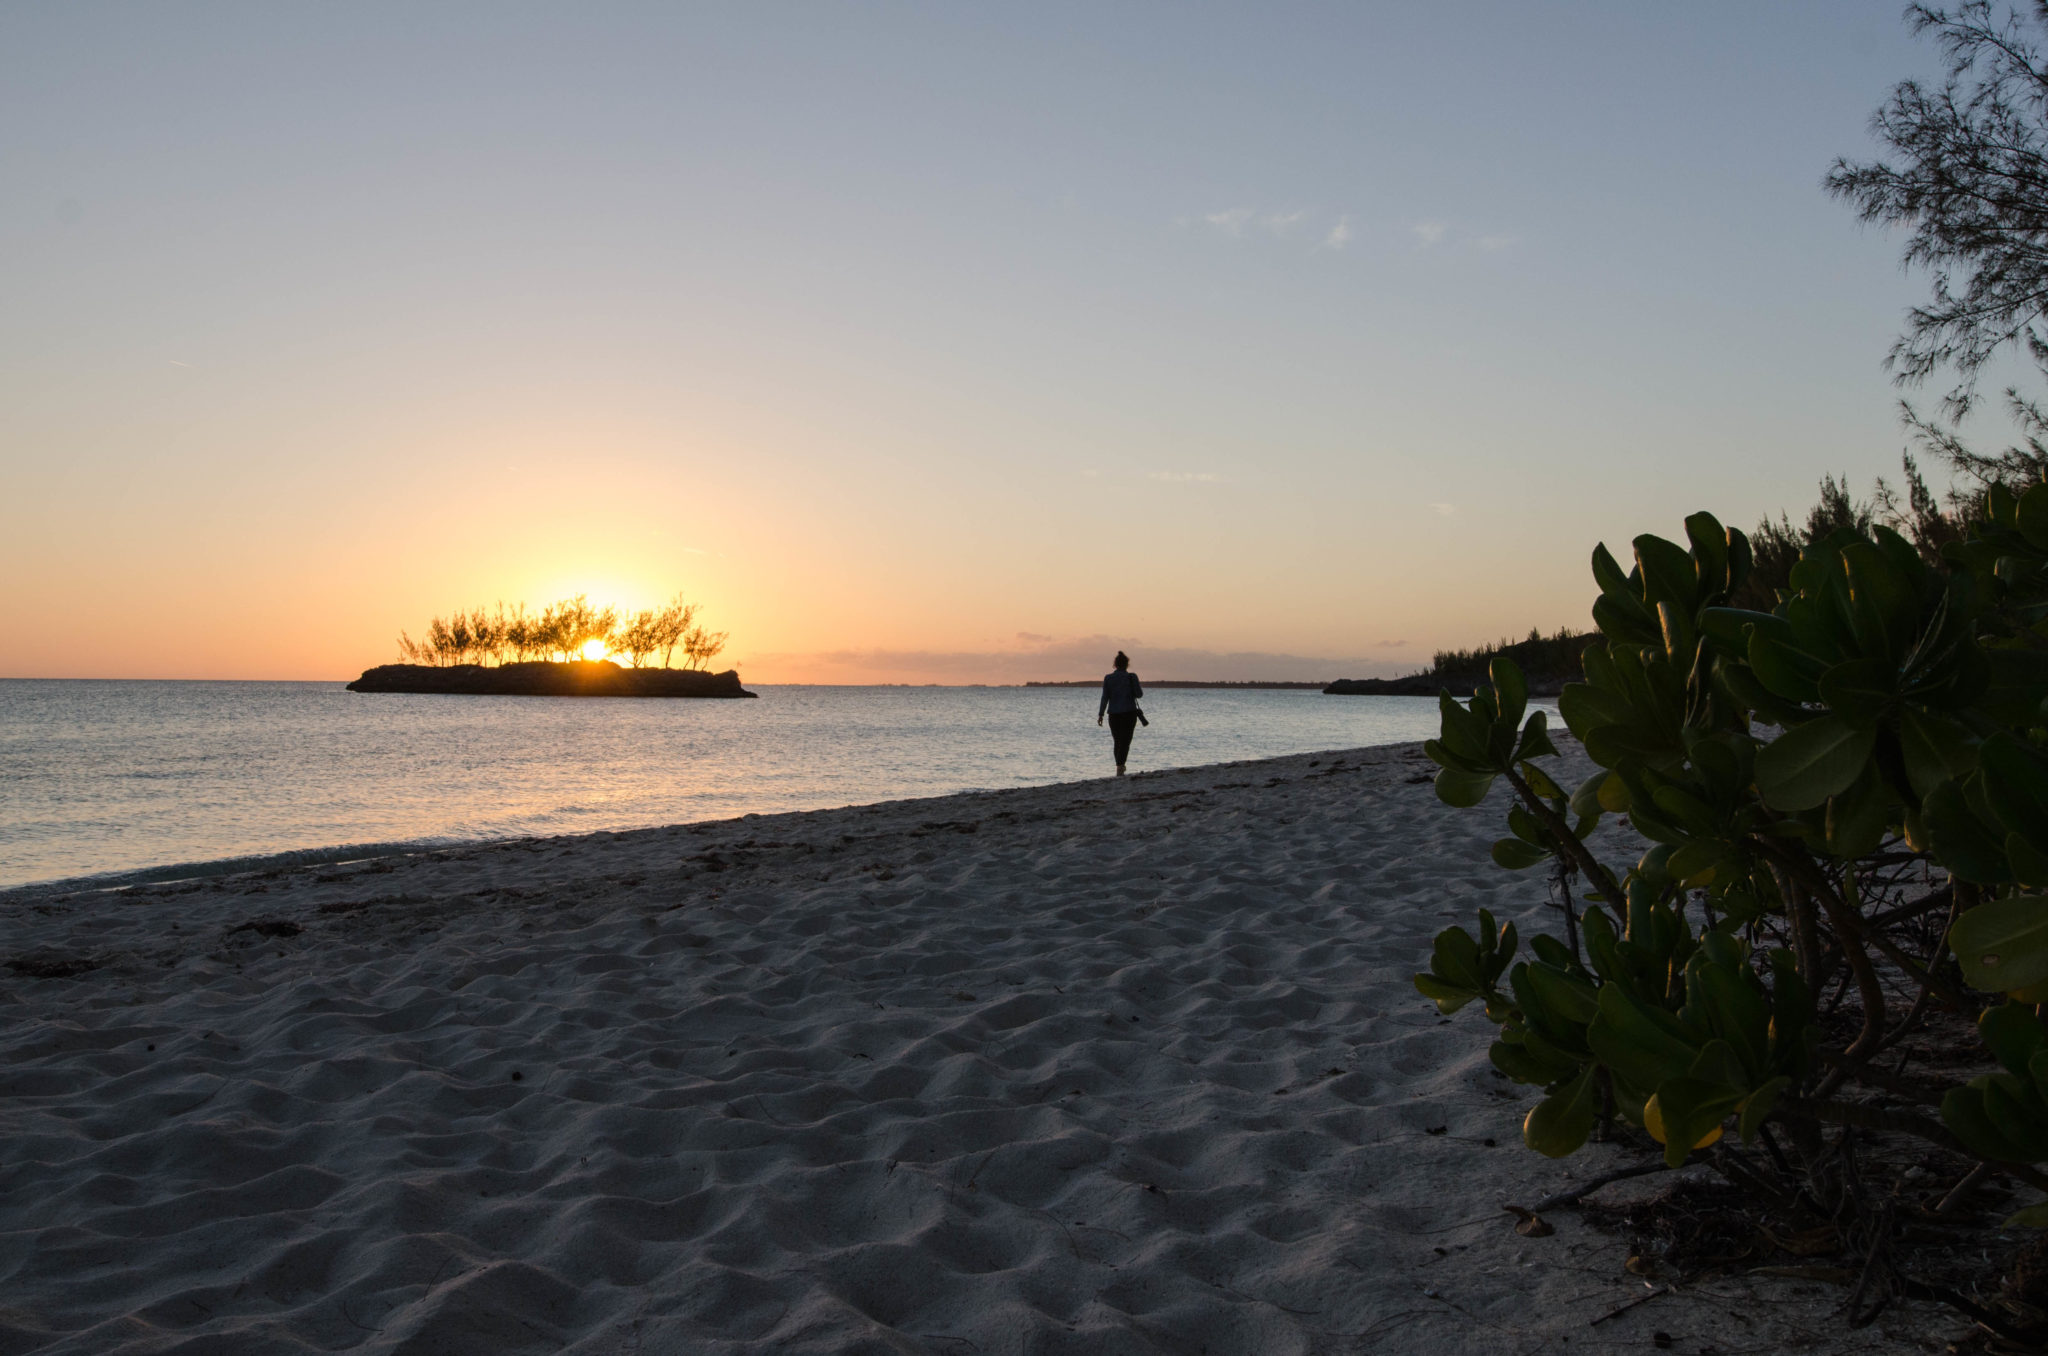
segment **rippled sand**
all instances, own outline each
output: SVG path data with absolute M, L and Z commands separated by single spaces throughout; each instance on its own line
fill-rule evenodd
M 1854 1335 L 1829 1318 L 1835 1295 L 1781 1281 L 1721 1282 L 1589 1321 L 1644 1293 L 1617 1240 L 1560 1213 L 1554 1237 L 1521 1238 L 1501 1203 L 1530 1201 L 1624 1159 L 1606 1146 L 1554 1165 L 1519 1147 L 1528 1093 L 1491 1073 L 1477 1014 L 1446 1024 L 1409 984 L 1436 930 L 1481 906 L 1544 927 L 1543 882 L 1487 862 L 1499 815 L 1441 807 L 1417 749 L 1396 746 L 1068 785 L 494 847 L 110 894 L 0 897 L 0 973 L 0 1353 L 361 1351 L 439 1353 L 1644 1351 L 1661 1331 L 1683 1352 L 1925 1350 L 1888 1334 L 1956 1330 L 1938 1315 L 1906 1308 Z

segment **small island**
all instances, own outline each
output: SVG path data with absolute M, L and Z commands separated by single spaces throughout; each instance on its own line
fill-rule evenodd
M 697 623 L 698 607 L 679 596 L 663 607 L 622 615 L 615 607 L 594 608 L 583 594 L 529 614 L 523 604 L 508 610 L 504 604 L 433 618 L 420 641 L 402 632 L 397 643 L 402 662 L 372 667 L 346 686 L 352 693 L 677 698 L 751 698 L 759 695 L 743 688 L 736 670 L 709 672 L 706 663 L 724 649 L 726 634 L 710 632 Z M 626 667 L 606 657 L 615 653 L 629 659 Z M 669 666 L 679 650 L 686 667 Z
M 491 665 L 466 664 L 449 666 L 390 664 L 371 668 L 346 686 L 349 691 L 367 693 L 666 698 L 752 698 L 759 695 L 743 688 L 736 670 L 716 672 L 663 668 L 628 668 L 607 660 L 564 662 L 538 661 Z

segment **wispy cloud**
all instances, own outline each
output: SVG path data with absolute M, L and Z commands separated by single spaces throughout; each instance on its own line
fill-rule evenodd
M 1404 638 L 1395 640 L 1382 640 L 1374 643 L 1374 648 L 1402 648 L 1410 644 Z
M 1197 473 L 1191 472 L 1155 471 L 1150 473 L 1149 478 L 1155 481 L 1170 483 L 1221 483 L 1223 479 L 1219 474 L 1205 472 Z
M 1222 237 L 1233 240 L 1262 235 L 1277 240 L 1295 239 L 1298 232 L 1307 232 L 1323 246 L 1339 248 L 1352 237 L 1348 216 L 1341 216 L 1325 232 L 1317 220 L 1328 220 L 1328 215 L 1301 208 L 1265 209 L 1252 206 L 1235 206 L 1201 214 L 1197 217 L 1177 217 L 1174 224 L 1184 227 L 1200 222 Z
M 1233 238 L 1241 236 L 1246 223 L 1250 221 L 1255 214 L 1251 208 L 1232 208 L 1217 212 L 1204 214 L 1203 220 L 1225 234 Z
M 1508 234 L 1494 234 L 1480 237 L 1477 242 L 1478 248 L 1486 252 L 1496 252 L 1507 248 L 1518 242 L 1518 237 Z
M 177 360 L 167 360 L 170 365 L 177 366 L 183 368 L 189 368 L 190 364 Z
M 1448 502 L 1432 502 L 1428 505 L 1438 516 L 1448 517 L 1453 515 L 1456 511 L 1456 505 Z
M 1421 245 L 1426 248 L 1434 247 L 1443 241 L 1447 233 L 1447 228 L 1442 222 L 1424 221 L 1412 225 L 1411 231 Z

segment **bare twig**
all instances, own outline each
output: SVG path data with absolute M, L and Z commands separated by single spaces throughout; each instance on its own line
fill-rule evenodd
M 1662 1160 L 1656 1160 L 1611 1171 L 1597 1176 L 1579 1185 L 1543 1198 L 1530 1208 L 1531 1213 L 1536 1214 L 1577 1204 L 1582 1198 L 1611 1183 L 1670 1170 Z
M 1957 1208 L 1968 1194 L 1996 1170 L 1992 1164 L 1979 1162 L 1957 1184 L 1946 1193 L 1934 1208 L 1935 1215 L 1948 1214 Z
M 1939 1106 L 1939 1098 L 1930 1096 L 1926 1091 L 1893 1073 L 1874 1067 L 1870 1061 L 1853 1058 L 1844 1053 L 1820 1050 L 1814 1054 L 1822 1063 L 1841 1070 L 1856 1082 L 1880 1089 L 1924 1106 Z
M 1668 1283 L 1663 1286 L 1649 1291 L 1648 1293 L 1626 1302 L 1591 1320 L 1589 1326 L 1596 1326 L 1604 1322 L 1662 1295 L 1673 1293 L 1677 1287 Z
M 1586 876 L 1589 883 L 1615 907 L 1625 907 L 1626 896 L 1613 876 L 1584 843 L 1516 771 L 1510 768 L 1504 774 L 1520 799 Z

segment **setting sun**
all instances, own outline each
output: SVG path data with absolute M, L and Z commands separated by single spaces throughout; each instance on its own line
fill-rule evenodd
M 601 639 L 591 639 L 583 645 L 581 653 L 584 660 L 593 662 L 604 659 L 607 653 L 606 643 Z

